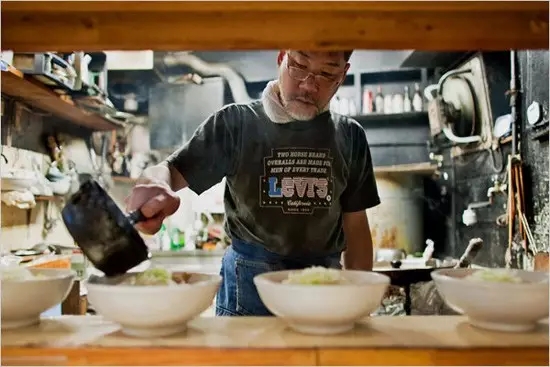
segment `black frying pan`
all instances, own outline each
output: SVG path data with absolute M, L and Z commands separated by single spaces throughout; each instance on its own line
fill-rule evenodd
M 91 179 L 82 184 L 79 189 L 68 201 L 62 211 L 62 218 L 69 232 L 77 244 L 93 265 L 107 276 L 114 276 L 126 273 L 130 269 L 150 258 L 150 254 L 146 245 L 133 225 L 146 219 L 139 210 L 125 215 L 100 185 L 95 180 Z

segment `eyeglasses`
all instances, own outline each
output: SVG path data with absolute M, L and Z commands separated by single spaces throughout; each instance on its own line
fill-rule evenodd
M 314 77 L 315 83 L 320 87 L 329 87 L 335 84 L 338 80 L 340 75 L 323 74 L 319 74 L 313 73 L 305 69 L 295 66 L 291 66 L 290 62 L 296 63 L 287 55 L 286 66 L 290 77 L 295 80 L 300 81 L 306 81 L 310 76 Z

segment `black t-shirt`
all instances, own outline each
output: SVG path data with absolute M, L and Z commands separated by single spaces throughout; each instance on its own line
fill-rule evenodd
M 323 256 L 345 250 L 345 241 L 342 226 L 342 213 L 365 210 L 380 204 L 368 143 L 364 129 L 353 119 L 328 111 L 309 121 L 295 121 L 282 124 L 274 123 L 268 118 L 260 101 L 256 101 L 249 104 L 233 104 L 226 106 L 208 118 L 198 129 L 187 143 L 166 160 L 183 175 L 193 191 L 199 194 L 226 178 L 224 198 L 227 233 L 242 240 L 264 246 L 267 250 L 281 255 L 296 256 Z

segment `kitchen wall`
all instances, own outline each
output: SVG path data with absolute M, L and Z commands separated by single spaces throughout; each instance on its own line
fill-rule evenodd
M 478 264 L 486 266 L 505 266 L 505 254 L 508 242 L 507 227 L 499 227 L 496 223 L 497 218 L 505 213 L 506 195 L 498 194 L 492 206 L 477 210 L 478 223 L 470 227 L 463 225 L 461 216 L 469 203 L 487 200 L 487 189 L 493 185 L 492 181 L 495 176 L 503 180 L 506 169 L 506 156 L 510 151 L 510 142 L 502 147 L 502 156 L 497 155 L 493 157 L 486 152 L 471 155 L 462 160 L 451 162 L 449 158 L 449 150 L 445 151 L 445 165 L 450 167 L 448 184 L 452 192 L 452 201 L 447 224 L 447 240 L 441 254 L 459 256 L 465 249 L 470 239 L 477 236 L 484 240 L 484 247 L 477 258 Z M 528 221 L 537 241 L 548 247 L 550 226 L 549 209 L 549 163 L 548 134 L 544 141 L 533 140 L 531 132 L 526 129 L 526 107 L 534 101 L 542 103 L 548 111 L 548 51 L 522 51 L 518 53 L 520 77 L 521 101 L 519 116 L 521 127 L 521 152 L 526 165 L 525 174 L 525 186 L 528 191 L 527 197 Z M 510 113 L 509 100 L 505 93 L 510 87 L 510 57 L 508 52 L 483 53 L 493 118 Z
M 550 242 L 550 216 L 549 193 L 550 189 L 549 180 L 549 161 L 550 153 L 549 148 L 548 131 L 545 139 L 535 139 L 535 133 L 528 128 L 525 110 L 534 101 L 541 103 L 548 113 L 549 107 L 549 51 L 526 51 L 519 53 L 522 95 L 522 126 L 523 130 L 521 152 L 528 165 L 526 171 L 531 186 L 529 194 L 531 208 L 528 217 L 535 241 L 548 247 Z
M 43 142 L 43 134 L 55 131 L 62 124 L 48 116 L 25 109 L 15 113 L 8 102 L 3 112 L 1 125 L 2 137 L 2 151 L 8 162 L 1 161 L 2 172 L 11 168 L 32 169 L 33 162 L 37 162 L 42 173 L 46 173 L 50 160 Z M 28 248 L 45 241 L 67 245 L 74 243 L 60 220 L 59 212 L 62 205 L 61 199 L 53 201 L 37 201 L 35 207 L 29 210 L 21 209 L 1 203 L 1 248 L 2 252 L 22 248 Z M 44 224 L 47 218 L 54 220 L 54 227 L 47 233 L 43 232 Z M 80 131 L 70 131 L 78 136 Z M 84 150 L 81 155 L 88 153 Z
M 37 201 L 36 206 L 32 209 L 26 210 L 1 203 L 1 244 L 2 251 L 8 251 L 14 249 L 27 248 L 44 241 L 49 241 L 64 244 L 72 244 L 72 239 L 66 230 L 64 225 L 60 222 L 59 213 L 61 202 L 57 200 L 55 201 Z M 42 172 L 46 172 L 49 159 L 46 155 L 39 153 L 21 149 L 4 147 L 2 152 L 8 160 L 7 164 L 2 163 L 2 171 L 12 168 L 21 168 L 26 169 L 30 168 L 29 163 L 35 160 L 40 164 Z M 55 221 L 51 232 L 44 234 L 43 229 L 47 216 Z
M 75 163 L 78 173 L 93 173 L 93 168 L 91 158 L 85 142 L 89 135 L 88 131 L 59 120 L 49 115 L 38 112 L 22 106 L 9 99 L 3 99 L 3 109 L 1 125 L 2 145 L 2 153 L 6 156 L 8 163 L 1 162 L 3 171 L 13 168 L 32 169 L 33 160 L 39 163 L 41 173 L 45 174 L 51 161 L 44 143 L 46 134 L 61 133 L 67 141 L 66 154 Z M 62 197 L 58 197 L 54 200 L 50 201 L 37 200 L 35 208 L 28 210 L 1 204 L 1 251 L 8 251 L 13 249 L 28 248 L 42 242 L 70 245 L 74 244 L 73 240 L 67 231 L 59 215 L 64 203 Z M 111 193 L 116 202 L 122 205 L 124 198 L 127 194 L 127 190 L 114 189 Z M 46 218 L 53 220 L 55 224 L 49 232 L 43 232 L 44 225 Z
M 458 256 L 463 252 L 469 239 L 479 236 L 485 240 L 485 246 L 478 258 L 480 265 L 504 266 L 504 256 L 507 243 L 507 229 L 496 225 L 497 218 L 505 213 L 506 196 L 496 195 L 494 204 L 490 207 L 477 210 L 478 220 L 476 225 L 467 228 L 461 221 L 462 213 L 469 203 L 486 200 L 487 189 L 492 185 L 492 180 L 495 175 L 503 179 L 505 170 L 501 168 L 500 156 L 492 157 L 485 152 L 473 155 L 462 162 L 451 163 L 447 150 L 445 164 L 449 176 L 445 184 L 449 194 L 441 197 L 441 184 L 425 179 L 424 186 L 426 190 L 424 231 L 426 236 L 436 241 L 436 254 Z M 548 51 L 521 51 L 519 55 L 522 91 L 520 117 L 522 128 L 521 151 L 526 164 L 526 185 L 530 190 L 528 205 L 528 219 L 537 241 L 548 245 L 550 227 L 548 196 L 549 189 L 548 170 L 548 141 L 533 140 L 531 131 L 526 131 L 525 107 L 535 100 L 541 103 L 548 109 Z M 15 123 L 6 110 L 2 117 L 2 144 L 6 145 L 10 134 L 12 146 L 37 153 L 20 153 L 19 158 L 27 154 L 42 159 L 44 172 L 49 159 L 40 139 L 41 134 L 61 128 L 71 134 L 78 136 L 79 143 L 72 147 L 72 154 L 84 170 L 92 170 L 88 152 L 83 145 L 85 134 L 82 130 L 71 128 L 50 117 L 28 111 L 20 113 Z M 42 229 L 47 203 L 39 202 L 33 210 L 27 211 L 2 205 L 2 246 L 11 248 L 31 246 L 43 240 L 67 244 L 72 242 L 59 217 L 59 211 L 54 203 L 49 204 L 58 221 L 46 238 L 42 238 Z M 493 118 L 509 113 L 508 99 L 504 93 L 509 87 L 509 52 L 504 52 L 483 53 L 488 81 Z M 189 223 L 192 219 L 191 209 L 197 199 L 194 193 L 186 190 L 181 193 L 183 205 L 173 218 Z M 131 188 L 131 184 L 115 184 L 110 192 L 120 204 Z M 138 127 L 132 145 L 145 149 L 147 129 Z M 8 166 L 26 159 L 16 159 L 16 150 L 5 149 L 9 160 Z M 510 149 L 510 143 L 503 146 L 503 160 Z M 433 230 L 437 227 L 444 230 Z
M 2 153 L 6 156 L 8 163 L 1 162 L 3 171 L 13 168 L 32 169 L 32 162 L 38 162 L 41 172 L 45 174 L 51 161 L 43 144 L 44 133 L 65 132 L 72 135 L 70 139 L 67 135 L 67 154 L 75 163 L 80 173 L 92 173 L 93 169 L 89 152 L 85 144 L 88 134 L 80 129 L 71 128 L 68 124 L 29 110 L 20 111 L 15 120 L 9 109 L 2 116 Z M 60 197 L 52 201 L 37 200 L 34 208 L 26 210 L 1 203 L 0 226 L 1 243 L 1 252 L 30 247 L 43 242 L 67 245 L 74 245 L 73 240 L 63 224 L 60 212 L 65 203 Z M 185 228 L 193 223 L 195 210 L 207 209 L 211 207 L 218 211 L 220 206 L 213 202 L 223 196 L 223 186 L 218 185 L 199 197 L 189 189 L 182 190 L 178 193 L 181 199 L 181 206 L 171 219 L 179 226 Z M 137 126 L 130 132 L 129 143 L 133 152 L 149 152 L 149 129 L 145 126 Z M 133 185 L 132 181 L 110 181 L 109 194 L 122 209 L 125 198 L 130 192 Z M 47 217 L 55 222 L 53 228 L 47 232 L 42 231 Z M 208 207 L 202 209 L 200 202 Z

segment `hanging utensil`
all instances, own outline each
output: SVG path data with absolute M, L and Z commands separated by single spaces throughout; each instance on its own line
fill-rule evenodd
M 527 236 L 527 238 L 529 242 L 529 247 L 530 249 L 534 254 L 535 255 L 539 252 L 533 236 L 526 218 L 525 214 L 522 212 L 520 212 L 519 216 Z
M 506 252 L 507 265 L 510 266 L 512 261 L 514 249 L 514 236 L 517 222 L 517 232 L 521 240 L 521 246 L 519 248 L 518 256 L 522 254 L 529 256 L 536 254 L 536 245 L 530 231 L 525 215 L 525 199 L 523 181 L 523 165 L 519 155 L 509 155 L 507 168 L 508 180 L 508 235 L 508 248 Z M 516 216 L 518 219 L 516 223 Z
M 515 188 L 515 198 L 516 212 L 520 219 L 518 222 L 518 230 L 520 235 L 525 243 L 526 237 L 525 228 L 521 219 L 521 214 L 525 212 L 525 206 L 523 190 L 523 184 L 522 163 L 518 158 L 514 159 L 512 164 L 513 170 L 513 177 Z M 527 244 L 523 247 L 527 250 Z
M 70 234 L 92 264 L 108 276 L 113 276 L 123 274 L 151 257 L 146 245 L 134 225 L 146 219 L 139 209 L 127 215 L 124 214 L 97 181 L 91 179 L 81 185 L 79 189 L 68 201 L 62 211 L 62 218 Z
M 54 218 L 54 212 L 53 208 L 54 204 L 51 200 L 48 200 L 45 205 L 44 212 L 44 220 L 42 232 L 43 238 L 46 238 L 52 231 L 58 220 Z
M 517 216 L 518 232 L 522 240 L 523 247 L 526 253 L 529 254 L 529 245 L 531 242 L 527 237 L 526 227 L 522 217 L 525 212 L 525 205 L 523 181 L 523 165 L 518 155 L 517 157 L 512 158 L 512 175 L 511 180 L 513 183 L 514 217 Z
M 483 240 L 480 238 L 474 238 L 469 241 L 469 243 L 463 254 L 454 268 L 466 268 L 470 267 L 473 261 L 483 246 Z
M 529 242 L 529 248 L 533 255 L 533 266 L 535 271 L 548 271 L 549 267 L 549 253 L 539 248 L 530 229 L 527 219 L 524 213 L 520 213 L 520 218 L 525 231 Z

